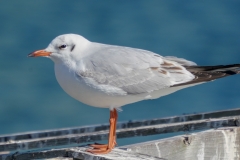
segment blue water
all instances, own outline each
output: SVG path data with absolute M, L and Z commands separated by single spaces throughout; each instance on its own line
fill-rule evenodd
M 58 35 L 66 33 L 79 33 L 91 41 L 139 48 L 149 50 L 164 55 L 170 55 L 185 58 L 193 61 L 200 65 L 210 65 L 240 63 L 240 1 L 234 0 L 224 1 L 220 0 L 204 1 L 192 1 L 188 0 L 178 1 L 141 0 L 135 1 L 112 1 L 108 0 L 102 1 L 66 1 L 62 0 L 54 1 L 44 0 L 38 1 L 20 0 L 0 1 L 0 134 L 6 134 L 29 131 L 51 129 L 95 124 L 108 123 L 109 110 L 90 107 L 75 100 L 66 94 L 59 86 L 54 76 L 53 63 L 49 59 L 39 58 L 27 58 L 27 54 L 35 50 L 46 48 L 50 41 Z M 205 84 L 186 89 L 159 99 L 144 101 L 122 107 L 124 111 L 119 113 L 119 121 L 123 121 L 180 115 L 185 113 L 206 112 L 240 107 L 240 75 L 229 77 Z M 127 139 L 119 140 L 119 145 L 133 143 Z M 135 142 L 140 142 L 147 139 L 154 139 L 154 137 L 138 138 Z

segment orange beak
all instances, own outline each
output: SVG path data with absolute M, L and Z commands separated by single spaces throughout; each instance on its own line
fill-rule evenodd
M 49 52 L 42 50 L 38 50 L 33 52 L 29 54 L 28 53 L 28 57 L 37 57 L 50 56 L 51 52 Z

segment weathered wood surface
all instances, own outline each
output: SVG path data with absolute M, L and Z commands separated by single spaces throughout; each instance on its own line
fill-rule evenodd
M 222 127 L 231 126 L 236 126 L 238 117 L 225 117 L 225 118 L 191 121 L 179 123 L 164 124 L 156 125 L 151 125 L 143 127 L 130 128 L 117 130 L 117 138 L 122 138 L 138 136 L 144 136 L 158 134 L 175 132 L 184 131 L 192 131 L 205 129 Z M 44 138 L 39 138 L 27 140 L 15 141 L 11 141 L 4 143 L 0 143 L 0 152 L 2 151 L 25 150 L 32 149 L 49 147 L 65 145 L 74 144 L 79 144 L 88 142 L 92 142 L 102 140 L 106 140 L 108 137 L 108 130 L 103 131 L 78 134 L 74 134 L 63 136 L 50 137 Z
M 205 129 L 239 125 L 239 121 L 240 117 L 236 116 L 231 116 L 239 114 L 240 109 L 234 109 L 236 110 L 231 110 L 215 112 L 190 115 L 158 119 L 132 122 L 122 123 L 118 124 L 117 137 L 118 138 L 122 138 L 138 136 L 143 136 L 175 132 L 184 131 L 192 131 Z M 48 147 L 53 147 L 65 145 L 76 144 L 81 144 L 103 140 L 106 140 L 108 136 L 108 125 L 99 125 L 101 126 L 96 126 L 77 128 L 72 128 L 60 130 L 39 132 L 40 133 L 34 132 L 22 134 L 18 134 L 7 136 L 3 136 L 0 138 L 2 142 L 0 144 L 0 152 L 6 151 L 23 150 L 36 149 Z M 211 117 L 220 117 L 226 115 L 231 115 L 230 117 L 216 118 L 208 118 Z
M 193 133 L 193 134 L 160 140 L 139 144 L 124 146 L 133 152 L 135 152 L 163 158 L 169 160 L 240 160 L 240 127 L 230 127 L 228 128 L 221 128 L 213 130 L 210 130 L 198 133 Z
M 162 160 L 162 158 L 154 157 L 149 155 L 141 154 L 133 152 L 129 152 L 129 151 L 116 148 L 110 153 L 105 155 L 94 155 L 85 151 L 87 147 L 76 147 L 74 148 L 60 149 L 34 152 L 35 151 L 23 153 L 17 153 L 11 156 L 8 156 L 10 155 L 4 157 L 4 160 L 21 160 L 40 159 L 45 159 L 52 158 L 57 156 L 62 158 L 64 157 L 73 158 L 73 160 Z
M 58 157 L 73 158 L 73 160 L 196 160 L 240 160 L 240 127 L 226 127 L 224 128 L 213 129 L 201 132 L 169 138 L 126 146 L 114 149 L 110 154 L 104 155 L 95 155 L 85 152 L 86 147 L 79 147 L 60 149 L 41 151 L 35 151 L 19 153 L 16 153 L 12 155 L 5 155 L 0 158 L 2 160 L 19 160 L 38 159 Z
M 148 120 L 133 121 L 123 122 L 117 124 L 117 129 L 124 129 L 138 127 L 153 125 L 164 124 L 183 122 L 191 121 L 196 120 L 200 120 L 212 118 L 217 118 L 231 116 L 240 116 L 240 108 L 235 109 L 227 110 L 212 112 L 210 112 L 195 114 L 176 116 L 164 118 L 159 118 Z M 21 133 L 17 134 L 3 135 L 0 136 L 0 144 L 12 141 L 17 141 L 31 139 L 41 138 L 52 137 L 68 135 L 85 133 L 96 132 L 107 130 L 109 129 L 109 124 L 105 124 L 101 125 L 97 125 L 81 127 L 77 127 L 61 129 L 50 130 Z
M 178 158 L 178 155 L 184 154 L 186 159 L 189 157 L 193 158 L 194 152 L 198 154 L 198 158 L 202 159 L 200 153 L 204 151 L 204 155 L 211 157 L 213 150 L 216 151 L 216 157 L 226 157 L 226 155 L 236 159 L 239 154 L 239 140 L 234 140 L 234 145 L 226 142 L 224 147 L 218 147 L 225 143 L 224 142 L 220 134 L 224 132 L 225 140 L 229 139 L 233 139 L 227 127 L 240 126 L 240 109 L 229 110 L 197 114 L 177 116 L 173 117 L 139 121 L 120 123 L 118 123 L 117 138 L 121 138 L 139 136 L 145 136 L 150 135 L 184 131 L 193 131 L 223 127 L 227 130 L 213 130 L 201 133 L 204 135 L 211 132 L 214 136 L 207 138 L 201 137 L 202 134 L 193 134 L 184 138 L 181 136 L 165 140 L 161 140 L 154 142 L 149 142 L 130 146 L 126 146 L 128 151 L 115 149 L 112 153 L 106 156 L 112 155 L 113 157 L 106 157 L 92 155 L 84 152 L 85 147 L 53 150 L 46 149 L 46 147 L 56 148 L 57 146 L 61 146 L 73 144 L 83 144 L 89 142 L 95 142 L 101 140 L 107 140 L 109 125 L 90 126 L 77 128 L 71 128 L 56 130 L 52 130 L 2 136 L 0 136 L 0 160 L 9 159 L 24 159 L 23 157 L 29 156 L 30 159 L 44 158 L 69 157 L 77 159 L 76 155 L 84 158 L 81 159 L 113 159 L 114 156 L 125 159 L 134 159 L 134 157 L 138 157 L 140 159 L 158 159 L 164 158 L 171 159 Z M 239 128 L 232 128 L 230 131 L 234 130 L 235 136 L 239 138 Z M 219 136 L 219 140 L 222 140 L 221 144 L 215 145 L 218 141 L 218 140 L 210 141 Z M 229 155 L 231 147 L 237 148 L 237 152 L 233 152 Z M 192 142 L 195 142 L 195 149 L 192 148 Z M 198 148 L 196 146 L 200 146 L 202 145 L 204 149 Z M 210 151 L 209 146 L 212 146 L 212 151 Z M 34 149 L 38 149 L 35 151 L 30 151 Z M 227 152 L 223 152 L 224 148 Z M 72 154 L 76 156 L 68 156 Z M 39 151 L 44 149 L 46 151 Z M 231 155 L 234 153 L 235 157 Z M 209 150 L 209 155 L 207 153 Z

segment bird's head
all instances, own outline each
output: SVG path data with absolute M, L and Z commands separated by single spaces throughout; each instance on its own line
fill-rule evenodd
M 83 51 L 85 47 L 89 44 L 89 41 L 83 37 L 79 35 L 75 34 L 63 34 L 65 35 L 61 35 L 52 40 L 52 41 L 48 46 L 46 49 L 38 50 L 33 52 L 28 55 L 28 57 L 47 57 L 51 59 L 55 62 L 59 62 L 73 58 L 81 56 L 81 51 Z

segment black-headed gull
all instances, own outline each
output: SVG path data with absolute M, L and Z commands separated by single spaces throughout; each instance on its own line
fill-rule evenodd
M 91 42 L 79 35 L 73 34 L 65 34 L 57 37 L 52 41 L 46 49 L 36 51 L 28 55 L 30 57 L 37 57 L 41 56 L 50 58 L 54 63 L 55 74 L 58 82 L 65 92 L 74 98 L 88 105 L 96 107 L 106 108 L 110 108 L 110 127 L 108 144 L 104 145 L 98 144 L 91 145 L 93 148 L 86 151 L 96 154 L 102 154 L 110 152 L 116 146 L 116 131 L 117 113 L 116 108 L 139 101 L 147 99 L 154 99 L 174 92 L 181 89 L 206 82 L 223 77 L 240 73 L 240 64 L 211 66 L 198 66 L 193 62 L 181 58 L 173 57 L 164 57 L 158 54 L 148 51 L 140 49 Z

